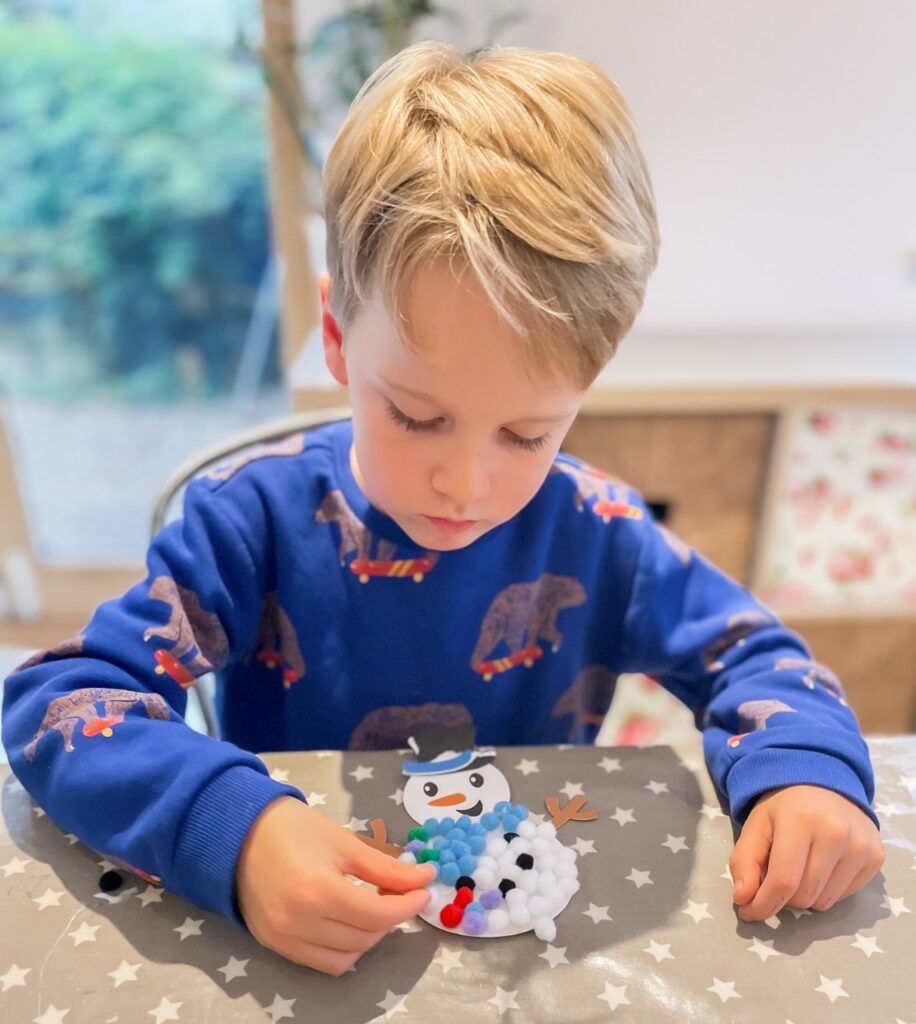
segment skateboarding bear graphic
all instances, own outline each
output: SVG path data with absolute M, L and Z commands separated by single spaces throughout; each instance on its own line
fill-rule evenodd
M 600 727 L 609 708 L 619 676 L 601 664 L 594 664 L 581 669 L 574 682 L 558 697 L 551 712 L 552 717 L 561 718 L 569 715 L 573 716 L 570 732 L 570 740 L 574 739 L 583 725 L 592 725 Z
M 406 746 L 408 738 L 415 732 L 438 727 L 454 727 L 474 724 L 469 710 L 464 704 L 428 702 L 421 705 L 396 705 L 380 707 L 365 715 L 352 731 L 349 742 L 349 750 L 393 749 Z
M 261 622 L 255 642 L 256 658 L 270 669 L 282 667 L 282 677 L 284 686 L 288 688 L 304 676 L 306 668 L 295 630 L 288 616 L 279 603 L 275 592 L 270 592 L 264 599 Z
M 154 579 L 148 592 L 148 598 L 168 604 L 171 615 L 165 625 L 149 627 L 143 634 L 144 642 L 160 637 L 171 644 L 170 649 L 159 648 L 155 652 L 157 674 L 166 673 L 183 687 L 191 686 L 199 676 L 223 667 L 228 657 L 228 640 L 217 615 L 202 609 L 196 593 L 180 586 L 170 576 L 159 576 Z
M 30 762 L 34 759 L 37 746 L 44 735 L 52 729 L 58 731 L 63 738 L 65 752 L 74 751 L 73 734 L 80 722 L 84 723 L 81 731 L 84 736 L 91 737 L 97 735 L 110 737 L 114 726 L 122 722 L 126 714 L 138 704 L 143 706 L 150 719 L 169 720 L 171 713 L 169 705 L 161 694 L 104 688 L 87 688 L 54 698 L 49 704 L 42 722 L 33 739 L 24 749 L 26 760 Z
M 61 659 L 78 656 L 83 652 L 84 638 L 82 634 L 64 641 L 49 649 L 40 651 L 34 654 L 15 668 L 14 673 L 19 672 L 43 663 L 50 658 Z
M 575 578 L 544 573 L 537 581 L 513 584 L 501 591 L 493 601 L 483 621 L 478 641 L 471 658 L 471 667 L 487 681 L 519 664 L 530 667 L 544 652 L 537 642 L 539 638 L 548 641 L 555 653 L 562 645 L 562 635 L 557 626 L 557 617 L 562 610 L 583 604 L 586 600 L 586 593 L 580 582 Z M 489 658 L 502 644 L 509 648 L 509 655 L 493 659 Z
M 577 511 L 582 512 L 587 507 L 607 524 L 612 518 L 619 517 L 639 520 L 643 518 L 643 510 L 632 503 L 632 492 L 630 487 L 622 481 L 593 467 L 585 465 L 579 466 L 563 462 L 555 462 L 550 470 L 551 474 L 559 473 L 568 477 L 575 484 L 574 503 Z
M 335 489 L 325 496 L 315 516 L 317 522 L 336 523 L 340 531 L 339 560 L 342 566 L 350 553 L 357 555 L 349 564 L 350 571 L 358 576 L 360 582 L 366 584 L 373 577 L 409 578 L 418 583 L 434 568 L 438 560 L 437 553 L 428 551 L 422 556 L 395 560 L 396 546 L 392 542 L 382 539 L 377 540 L 375 558 L 371 557 L 374 536 L 357 517 L 341 492 Z

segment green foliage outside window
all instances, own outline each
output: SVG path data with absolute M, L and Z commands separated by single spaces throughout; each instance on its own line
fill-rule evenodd
M 98 393 L 160 400 L 195 393 L 219 393 L 231 386 L 256 290 L 268 253 L 263 82 L 257 68 L 225 51 L 188 45 L 87 38 L 62 20 L 43 19 L 16 20 L 0 15 L 0 374 L 6 387 L 20 393 L 64 397 Z

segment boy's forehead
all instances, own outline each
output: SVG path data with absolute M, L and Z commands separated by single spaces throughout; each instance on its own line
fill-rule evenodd
M 539 377 L 527 371 L 524 362 L 525 339 L 520 339 L 490 303 L 486 293 L 473 276 L 460 278 L 439 266 L 419 271 L 406 289 L 399 305 L 400 317 L 397 325 L 378 287 L 360 312 L 365 318 L 363 334 L 372 347 L 368 357 L 382 383 L 403 394 L 430 398 L 446 406 L 466 403 L 470 395 L 481 408 L 489 406 L 524 419 L 562 419 L 574 411 L 580 389 L 567 380 Z

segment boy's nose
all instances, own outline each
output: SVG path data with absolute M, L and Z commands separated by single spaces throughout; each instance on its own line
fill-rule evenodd
M 437 467 L 432 476 L 432 488 L 447 500 L 451 507 L 448 511 L 457 517 L 468 512 L 473 512 L 475 504 L 488 495 L 488 473 L 478 449 L 468 449 L 453 452 Z

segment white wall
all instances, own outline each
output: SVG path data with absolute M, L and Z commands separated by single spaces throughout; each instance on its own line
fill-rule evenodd
M 524 7 L 527 19 L 499 37 L 502 43 L 570 51 L 595 60 L 618 81 L 633 110 L 654 180 L 662 235 L 662 254 L 636 333 L 672 335 L 693 332 L 735 335 L 762 332 L 814 337 L 837 332 L 851 357 L 867 360 L 867 339 L 880 336 L 889 359 L 912 367 L 916 350 L 916 4 L 911 0 L 767 0 L 530 0 L 514 4 L 504 1 L 500 8 Z M 468 46 L 479 43 L 493 0 L 450 2 L 464 11 L 468 28 L 463 34 L 445 26 L 429 32 Z

